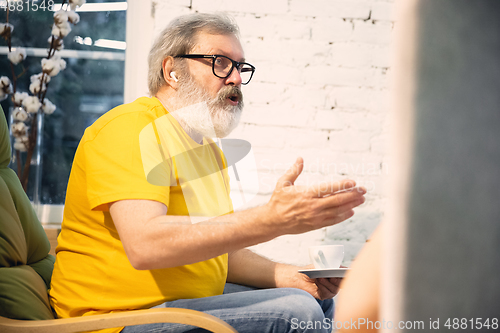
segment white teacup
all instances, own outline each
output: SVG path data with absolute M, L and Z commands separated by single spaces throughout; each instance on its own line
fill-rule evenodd
M 309 247 L 309 252 L 310 258 L 316 270 L 317 269 L 332 269 L 339 268 L 342 262 L 344 255 L 344 245 L 323 245 L 321 246 L 315 246 Z

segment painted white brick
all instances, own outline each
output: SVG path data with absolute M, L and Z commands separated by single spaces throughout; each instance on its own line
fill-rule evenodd
M 312 28 L 311 35 L 313 40 L 332 42 L 348 41 L 352 38 L 353 28 L 353 23 L 339 18 L 330 18 L 320 17 L 312 20 Z
M 367 112 L 357 112 L 355 113 L 343 113 L 343 116 L 348 119 L 347 121 L 347 125 L 349 128 L 361 131 L 368 131 L 374 133 L 380 133 L 382 127 L 383 119 L 378 115 Z
M 301 127 L 311 123 L 315 115 L 310 111 L 277 105 L 263 105 L 261 106 L 253 106 L 246 108 L 244 116 L 241 121 L 245 123 L 260 125 L 287 127 Z
M 304 149 L 313 148 L 317 149 L 326 148 L 328 140 L 329 133 L 325 131 L 310 130 L 304 129 L 288 129 L 286 135 L 286 143 L 287 147 L 291 147 L 295 149 Z
M 370 66 L 372 62 L 373 56 L 373 47 L 368 44 L 342 43 L 334 43 L 330 48 L 330 56 L 327 63 L 331 65 L 336 66 L 352 68 L 361 68 Z
M 356 20 L 354 24 L 354 31 L 351 39 L 355 42 L 365 43 L 380 44 L 389 44 L 392 40 L 392 22 L 382 22 L 382 21 L 374 23 L 372 21 L 368 21 Z
M 318 177 L 317 181 L 325 181 L 334 182 L 346 178 L 346 174 L 342 174 L 345 169 L 349 167 L 343 156 L 346 154 L 342 151 L 335 151 L 331 149 L 322 149 L 321 151 L 318 149 L 310 149 L 312 153 L 307 153 L 303 154 L 304 162 L 304 171 L 311 175 Z
M 276 174 L 264 173 L 259 173 L 259 189 L 260 199 L 263 201 L 267 202 L 272 194 L 281 175 Z
M 337 171 L 339 167 L 339 163 L 343 161 L 344 152 L 336 151 L 329 149 L 316 149 L 312 148 L 300 153 L 304 160 L 304 170 L 310 173 L 316 173 L 322 175 L 326 180 L 331 181 L 337 181 L 343 178 Z
M 367 190 L 369 195 L 372 196 L 376 196 L 378 197 L 387 195 L 388 185 L 387 187 L 388 177 L 385 173 L 379 176 L 368 176 L 364 177 L 360 185 L 365 187 Z
M 279 103 L 286 90 L 286 86 L 281 84 L 260 82 L 258 83 L 253 82 L 255 78 L 253 78 L 252 83 L 242 87 L 242 91 L 244 95 L 244 101 L 246 105 L 264 105 L 272 103 Z M 244 115 L 248 113 L 245 108 Z
M 331 104 L 335 105 L 339 108 L 356 109 L 366 109 L 369 107 L 373 92 L 371 89 L 364 88 L 350 87 L 333 87 L 330 91 L 327 98 L 330 103 Z
M 277 40 L 306 40 L 311 38 L 311 30 L 312 23 L 308 20 L 297 18 L 292 21 L 288 17 L 281 15 L 263 15 L 247 14 L 243 16 L 235 16 L 235 19 L 240 29 L 241 36 L 244 38 L 256 38 L 276 41 Z
M 328 56 L 329 48 L 327 43 L 323 42 L 317 42 L 309 40 L 280 40 L 269 38 L 262 40 L 258 39 L 249 39 L 244 41 L 244 47 L 247 60 L 255 65 L 260 73 L 261 64 L 268 63 L 286 65 L 295 67 L 302 66 L 313 63 L 324 64 Z
M 304 71 L 304 83 L 309 84 L 321 84 L 339 86 L 361 86 L 365 81 L 365 77 L 366 73 L 360 69 L 345 68 L 329 66 L 307 66 Z
M 393 11 L 394 6 L 392 3 L 386 2 L 376 2 L 371 5 L 372 14 L 371 12 L 371 19 L 374 20 L 394 21 L 394 9 Z
M 380 89 L 388 88 L 390 83 L 390 69 L 384 68 L 373 68 L 365 70 L 365 75 L 363 85 L 367 87 L 371 87 L 375 88 Z
M 344 43 L 331 43 L 329 46 L 328 57 L 324 63 L 333 66 L 358 68 L 375 67 L 381 67 L 385 68 L 390 66 L 390 59 L 392 48 L 388 45 L 378 45 L 366 43 L 342 42 Z
M 239 16 L 235 18 L 238 24 L 242 38 L 268 38 L 276 35 L 276 27 L 275 20 L 269 16 L 264 16 L 246 15 L 244 16 Z
M 222 11 L 238 13 L 252 13 L 273 14 L 286 13 L 288 9 L 288 0 L 275 0 L 271 1 L 265 0 L 240 1 L 228 0 L 218 0 L 214 1 L 212 0 L 208 1 L 204 0 L 193 0 L 193 10 L 205 12 Z
M 326 104 L 328 92 L 324 86 L 315 85 L 311 85 L 305 86 L 299 85 L 301 86 L 288 86 L 285 91 L 282 102 L 288 104 L 292 104 L 294 108 L 303 109 L 303 112 L 310 112 L 314 108 L 324 108 Z
M 353 238 L 364 243 L 366 241 L 374 230 L 376 225 L 383 215 L 381 211 L 373 209 L 366 203 L 355 209 L 355 215 L 345 223 L 342 223 L 326 228 L 326 238 L 341 239 Z M 367 231 L 367 233 L 352 233 L 356 229 L 361 229 Z M 366 221 L 369 221 L 373 223 L 363 223 Z
M 372 138 L 371 143 L 371 151 L 377 153 L 384 154 L 388 152 L 389 136 L 388 134 L 383 134 Z
M 312 35 L 312 22 L 303 19 L 295 18 L 292 22 L 286 17 L 278 17 L 280 18 L 273 17 L 273 21 L 275 22 L 275 27 L 277 36 L 281 39 L 292 40 L 300 40 L 302 41 L 310 39 Z
M 287 151 L 283 149 L 278 151 L 274 150 L 270 151 L 269 149 L 265 151 L 256 149 L 254 153 L 256 160 L 256 164 L 259 170 L 259 173 L 266 174 L 281 175 L 292 166 L 298 156 L 295 154 Z
M 329 171 L 348 176 L 365 177 L 370 176 L 381 176 L 384 172 L 382 165 L 382 159 L 381 155 L 355 152 L 345 152 L 337 158 L 334 164 L 330 165 Z
M 287 235 L 279 237 L 275 240 L 257 245 L 250 248 L 253 251 L 279 262 L 298 265 L 307 265 L 311 263 L 309 258 L 308 247 L 323 244 L 325 240 L 325 230 L 323 229 L 318 230 L 299 235 Z
M 282 62 L 293 67 L 299 67 L 304 68 L 308 66 L 322 66 L 326 63 L 329 56 L 329 47 L 327 43 L 310 40 L 293 40 L 295 41 L 283 42 L 280 43 L 280 54 L 278 58 L 282 60 Z
M 302 69 L 298 67 L 294 67 L 286 65 L 269 62 L 264 62 L 259 64 L 259 71 L 254 74 L 256 80 L 269 83 L 293 83 L 302 82 L 303 73 Z
M 160 34 L 170 21 L 178 16 L 193 13 L 189 8 L 189 1 L 183 0 L 177 0 L 172 2 L 163 1 L 159 1 L 155 2 L 154 12 L 155 22 L 154 30 L 153 34 L 154 38 Z
M 370 134 L 366 132 L 352 131 L 338 131 L 330 133 L 330 138 L 328 146 L 330 149 L 339 151 L 354 152 L 359 151 L 357 152 L 369 151 L 370 147 Z
M 391 103 L 390 96 L 390 91 L 388 90 L 372 90 L 371 92 L 369 105 L 368 108 L 369 110 L 374 112 L 378 112 L 385 115 L 387 114 L 390 108 L 390 101 Z
M 343 114 L 341 114 L 335 110 L 320 110 L 316 112 L 315 123 L 316 128 L 325 129 L 342 130 L 346 125 L 346 119 Z
M 371 64 L 372 66 L 377 67 L 381 67 L 386 68 L 390 67 L 391 63 L 391 59 L 392 53 L 393 50 L 392 45 L 377 45 L 372 47 L 371 52 L 372 50 Z
M 244 134 L 244 129 L 245 125 L 241 120 L 239 124 L 239 125 L 229 134 L 227 138 L 234 138 L 238 139 L 239 138 L 243 138 Z
M 343 0 L 345 1 L 333 0 L 328 1 L 320 0 L 311 0 L 307 1 L 299 0 L 290 0 L 290 13 L 294 15 L 299 15 L 321 17 L 323 16 L 341 18 L 351 18 L 364 19 L 368 18 L 370 10 L 370 5 L 369 1 L 352 1 Z
M 333 226 L 326 228 L 325 243 L 344 245 L 345 254 L 343 264 L 349 266 L 354 259 L 356 255 L 369 238 L 380 221 L 383 216 L 381 212 L 371 211 L 370 213 L 364 206 L 366 203 L 360 207 L 355 209 L 355 214 L 351 219 Z
M 266 147 L 274 149 L 280 149 L 284 147 L 285 141 L 286 129 L 279 127 L 270 127 L 258 126 L 250 124 L 245 124 L 242 134 L 240 138 L 249 141 L 253 146 L 258 147 Z
M 258 38 L 247 38 L 242 40 L 243 48 L 245 52 L 245 58 L 257 68 L 255 75 L 261 75 L 262 73 L 261 65 L 263 64 L 276 62 L 278 59 L 282 59 L 283 55 L 281 49 L 281 43 L 277 43 L 276 39 L 266 36 L 267 37 L 262 39 Z
M 284 150 L 275 150 L 271 153 L 261 152 L 257 146 L 254 150 L 254 154 L 256 159 L 256 164 L 258 169 L 259 181 L 259 189 L 261 196 L 264 200 L 266 196 L 271 195 L 276 186 L 278 180 L 293 164 L 297 158 L 296 154 L 290 153 L 285 153 Z
M 294 68 L 309 65 L 324 65 L 329 57 L 329 47 L 328 43 L 302 39 L 292 40 L 285 40 L 270 38 L 258 39 L 260 38 L 248 38 L 243 41 L 246 59 L 251 63 L 257 67 L 256 75 L 261 75 L 263 70 L 262 65 L 268 63 L 284 65 L 290 66 Z
M 183 11 L 184 9 L 189 10 L 190 0 L 174 0 L 170 1 L 153 1 L 153 2 L 155 6 L 155 10 L 157 14 L 164 11 L 166 7 L 167 8 L 171 8 L 172 10 L 179 11 Z M 179 15 L 175 14 L 174 13 L 174 17 Z M 156 15 L 157 19 L 159 16 Z

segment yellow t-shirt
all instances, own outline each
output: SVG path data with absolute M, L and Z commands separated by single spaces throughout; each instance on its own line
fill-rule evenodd
M 63 318 L 147 308 L 172 300 L 198 298 L 222 294 L 227 274 L 227 254 L 198 263 L 172 268 L 138 271 L 131 266 L 108 210 L 108 203 L 126 199 L 144 199 L 162 202 L 168 207 L 168 215 L 217 216 L 233 212 L 229 194 L 229 183 L 224 158 L 215 144 L 206 138 L 201 146 L 190 138 L 156 98 L 142 97 L 132 103 L 120 106 L 105 114 L 86 130 L 76 152 L 68 185 L 62 228 L 58 240 L 56 263 L 54 268 L 50 293 L 51 303 L 58 316 Z M 120 332 L 119 328 L 104 330 L 108 332 Z

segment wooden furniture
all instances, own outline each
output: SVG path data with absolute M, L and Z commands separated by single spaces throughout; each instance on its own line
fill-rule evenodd
M 57 246 L 57 238 L 61 230 L 60 228 L 52 227 L 49 228 L 45 227 L 44 226 L 44 230 L 46 234 L 50 244 L 50 249 L 49 254 L 55 256 L 55 250 Z
M 0 332 L 7 333 L 65 333 L 82 332 L 107 328 L 165 322 L 189 325 L 200 327 L 212 332 L 223 333 L 233 333 L 237 331 L 221 320 L 213 316 L 197 311 L 185 309 L 173 308 L 167 309 L 153 309 L 130 311 L 122 313 L 116 313 L 64 319 L 41 320 L 37 321 L 27 320 L 16 320 L 0 317 Z

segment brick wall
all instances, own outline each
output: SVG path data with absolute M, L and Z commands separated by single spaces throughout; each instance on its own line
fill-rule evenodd
M 366 203 L 357 209 L 354 217 L 338 225 L 301 235 L 287 236 L 253 247 L 257 252 L 280 261 L 300 264 L 308 263 L 307 247 L 316 244 L 343 244 L 347 247 L 344 263 L 349 264 L 383 216 L 385 199 L 384 186 L 391 171 L 385 146 L 389 128 L 386 118 L 389 97 L 390 51 L 394 23 L 392 18 L 393 0 L 255 0 L 249 1 L 227 0 L 208 1 L 204 0 L 158 0 L 154 2 L 155 32 L 159 32 L 173 17 L 192 12 L 226 11 L 236 19 L 240 27 L 246 59 L 258 68 L 251 84 L 243 88 L 246 105 L 240 126 L 229 136 L 251 141 L 259 175 L 260 185 L 258 195 L 246 206 L 254 206 L 268 201 L 277 178 L 301 155 L 305 160 L 305 171 L 299 178 L 299 183 L 309 185 L 322 180 L 335 180 L 347 177 L 352 178 L 369 189 Z

